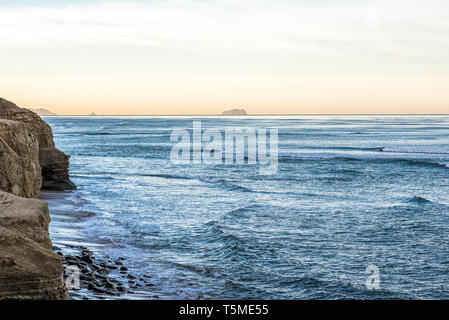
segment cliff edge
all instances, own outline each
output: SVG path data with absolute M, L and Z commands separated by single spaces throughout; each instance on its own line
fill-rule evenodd
M 63 271 L 61 258 L 53 252 L 48 230 L 50 219 L 47 203 L 34 198 L 40 198 L 40 190 L 47 188 L 61 190 L 75 188 L 68 175 L 68 161 L 69 157 L 55 147 L 51 128 L 36 114 L 26 109 L 20 108 L 8 101 L 0 98 L 0 190 L 0 221 L 0 299 L 68 299 L 67 290 L 62 280 Z
M 62 191 L 65 190 L 75 189 L 76 187 L 70 180 L 68 172 L 69 162 L 69 156 L 65 154 L 55 147 L 53 140 L 53 135 L 51 127 L 35 113 L 27 109 L 19 107 L 13 103 L 0 97 L 0 119 L 4 119 L 16 121 L 21 123 L 29 128 L 38 140 L 39 159 L 39 163 L 41 167 L 42 179 L 42 189 Z

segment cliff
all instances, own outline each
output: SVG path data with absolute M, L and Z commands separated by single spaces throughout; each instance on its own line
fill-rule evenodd
M 50 219 L 47 204 L 40 200 L 22 198 L 0 191 L 0 299 L 68 299 L 67 290 L 62 280 L 63 271 L 61 258 L 52 251 L 51 241 L 49 237 L 48 226 Z
M 48 231 L 50 217 L 47 204 L 41 200 L 28 198 L 39 198 L 41 188 L 50 188 L 59 190 L 75 188 L 68 175 L 68 161 L 69 157 L 55 147 L 51 128 L 36 114 L 26 109 L 19 108 L 15 104 L 0 98 L 0 190 L 0 221 L 0 299 L 68 299 L 67 291 L 62 279 L 63 271 L 61 258 L 52 251 L 52 246 Z
M 25 124 L 14 121 L 0 119 L 0 189 L 7 191 L 19 196 L 37 198 L 40 196 L 40 190 L 42 182 L 41 169 L 39 162 L 39 151 L 37 138 L 31 132 Z
M 68 172 L 69 162 L 69 156 L 65 154 L 55 147 L 53 140 L 53 134 L 50 126 L 39 117 L 36 113 L 24 108 L 20 108 L 13 103 L 1 98 L 0 99 L 0 119 L 4 119 L 13 120 L 21 123 L 27 127 L 34 135 L 38 139 L 39 163 L 41 167 L 42 179 L 42 189 L 55 190 L 65 190 L 74 189 L 77 187 L 70 181 Z

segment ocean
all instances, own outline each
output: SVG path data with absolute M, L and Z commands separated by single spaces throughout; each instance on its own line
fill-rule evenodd
M 53 220 L 49 228 L 55 245 L 62 247 L 78 242 L 92 250 L 96 255 L 127 260 L 126 266 L 135 276 L 151 278 L 151 285 L 135 289 L 120 298 L 202 299 L 449 299 L 449 116 L 403 115 L 341 116 L 162 117 L 43 117 L 52 127 L 57 147 L 71 156 L 70 175 L 79 190 L 64 193 L 64 200 L 47 196 Z M 174 164 L 169 160 L 173 144 L 169 137 L 174 129 L 185 129 L 191 132 L 194 121 L 201 121 L 203 128 L 247 127 L 278 130 L 278 156 L 277 173 L 261 175 L 258 164 Z M 89 299 L 96 294 L 83 290 Z M 377 277 L 377 285 L 372 286 L 373 275 Z

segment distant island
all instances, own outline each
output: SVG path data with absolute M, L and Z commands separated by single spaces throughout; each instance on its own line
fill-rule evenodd
M 221 114 L 224 115 L 247 115 L 247 112 L 243 109 L 232 109 L 230 110 L 225 111 Z
M 31 108 L 27 108 L 40 116 L 56 116 L 57 114 L 50 111 L 46 109 L 42 108 L 37 108 L 35 109 Z

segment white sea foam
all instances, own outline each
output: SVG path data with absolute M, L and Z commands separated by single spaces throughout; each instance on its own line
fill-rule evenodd
M 395 153 L 407 153 L 426 154 L 440 154 L 449 155 L 449 151 L 442 150 L 428 149 L 423 149 L 403 148 L 399 149 L 384 147 L 383 147 L 379 149 L 380 152 Z

